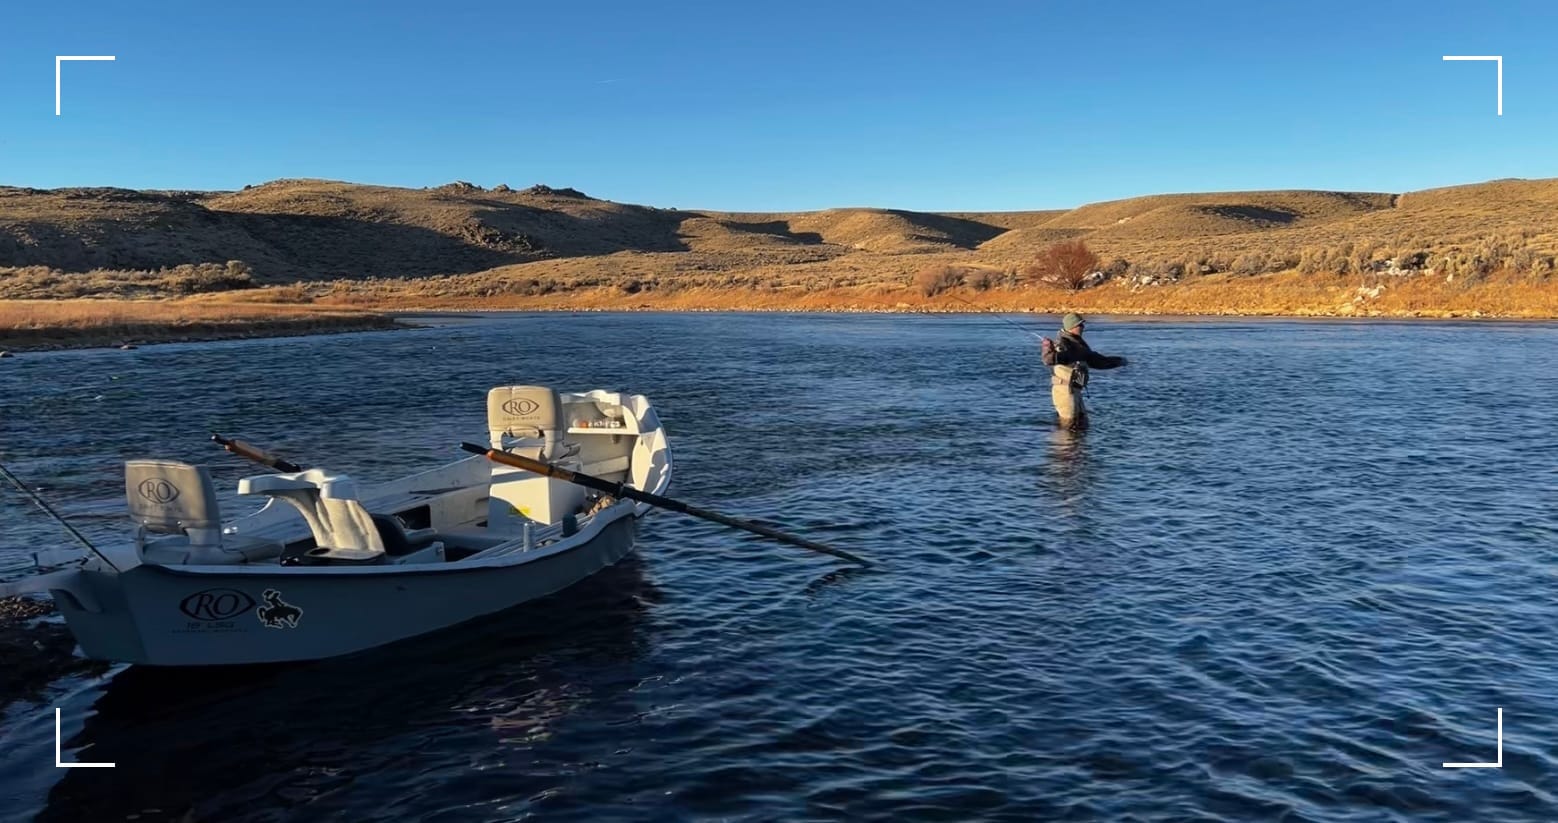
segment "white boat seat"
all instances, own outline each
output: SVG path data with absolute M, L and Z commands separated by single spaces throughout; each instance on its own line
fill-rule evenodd
M 126 497 L 131 518 L 137 525 L 135 541 L 137 550 L 146 562 L 162 564 L 232 564 L 274 557 L 281 553 L 282 545 L 276 541 L 222 534 L 220 510 L 213 483 L 206 469 L 178 461 L 141 459 L 125 461 Z M 171 536 L 147 543 L 147 533 Z
M 262 494 L 286 501 L 300 512 L 313 533 L 316 547 L 310 554 L 319 559 L 352 562 L 373 562 L 385 556 L 385 545 L 371 516 L 358 497 L 355 483 L 349 476 L 329 473 L 319 468 L 301 472 L 248 477 L 240 480 L 238 490 L 241 495 Z
M 548 462 L 555 462 L 578 452 L 578 444 L 566 442 L 566 425 L 561 397 L 552 388 L 541 386 L 507 386 L 492 388 L 488 394 L 488 422 L 492 448 L 522 454 Z
M 171 460 L 132 460 L 125 463 L 126 497 L 131 517 L 144 532 L 187 535 L 191 545 L 215 546 L 220 544 L 220 512 L 214 486 L 205 468 Z
M 561 397 L 556 391 L 544 386 L 501 386 L 489 390 L 487 407 L 491 448 L 575 469 L 579 468 L 577 458 L 580 446 L 566 440 L 567 423 Z M 499 532 L 516 533 L 528 522 L 551 523 L 577 509 L 585 494 L 582 487 L 537 475 L 515 467 L 494 463 L 491 468 L 488 514 L 489 527 Z

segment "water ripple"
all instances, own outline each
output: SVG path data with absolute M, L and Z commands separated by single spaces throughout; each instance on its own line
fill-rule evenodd
M 1558 820 L 1558 607 L 1551 595 L 1558 568 L 1558 448 L 1550 423 L 1558 388 L 1558 330 L 1549 325 L 1098 322 L 1099 348 L 1130 354 L 1133 366 L 1094 381 L 1092 432 L 1054 430 L 1032 347 L 993 318 L 596 315 L 494 317 L 418 332 L 31 355 L 0 366 L 0 455 L 97 537 L 118 533 L 118 459 L 151 454 L 211 464 L 224 491 L 249 471 L 204 443 L 208 428 L 241 434 L 296 459 L 374 479 L 451 458 L 456 440 L 481 436 L 482 391 L 506 381 L 642 389 L 657 402 L 678 454 L 674 495 L 811 536 L 883 561 L 867 571 L 667 514 L 645 521 L 640 555 L 570 592 L 447 635 L 347 660 L 290 668 L 218 673 L 131 671 L 89 686 L 76 707 L 90 716 L 71 743 L 122 765 L 108 773 L 54 775 L 1 754 L 0 791 L 43 820 L 181 817 L 231 820 L 842 819 Z M 58 535 L 12 495 L 0 499 L 0 546 L 58 544 Z M 1505 769 L 1446 771 L 1440 763 L 1492 759 L 1494 708 L 1505 709 Z M 22 555 L 0 549 L 0 574 Z

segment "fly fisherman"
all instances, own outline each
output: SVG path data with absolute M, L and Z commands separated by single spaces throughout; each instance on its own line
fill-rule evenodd
M 1082 393 L 1087 384 L 1089 369 L 1111 369 L 1127 365 L 1127 358 L 1102 355 L 1093 351 L 1083 339 L 1085 319 L 1077 313 L 1066 313 L 1062 320 L 1062 328 L 1058 341 L 1043 340 L 1043 361 L 1052 368 L 1052 400 L 1062 427 L 1079 429 L 1086 428 L 1087 420 Z

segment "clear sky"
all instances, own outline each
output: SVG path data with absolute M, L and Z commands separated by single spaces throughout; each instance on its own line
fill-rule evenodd
M 281 177 L 318 177 L 408 186 L 448 183 L 571 186 L 607 199 L 678 208 L 781 210 L 846 206 L 979 210 L 1051 208 L 1157 192 L 1281 188 L 1400 191 L 1496 178 L 1558 176 L 1558 3 L 1548 2 L 951 2 L 875 1 L 509 2 L 104 2 L 13 0 L 0 7 L 0 185 L 228 189 Z M 55 54 L 113 54 L 116 63 L 65 63 L 61 117 L 54 116 L 53 75 Z M 1495 65 L 1442 62 L 1445 54 L 1505 56 L 1504 117 L 1495 116 Z

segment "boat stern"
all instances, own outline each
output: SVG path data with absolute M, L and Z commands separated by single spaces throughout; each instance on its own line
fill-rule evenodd
M 136 615 L 121 579 L 135 572 L 119 573 L 84 569 L 71 571 L 71 579 L 59 581 L 60 585 L 51 585 L 48 590 L 85 656 L 89 658 L 118 662 L 147 662 L 147 655 Z

